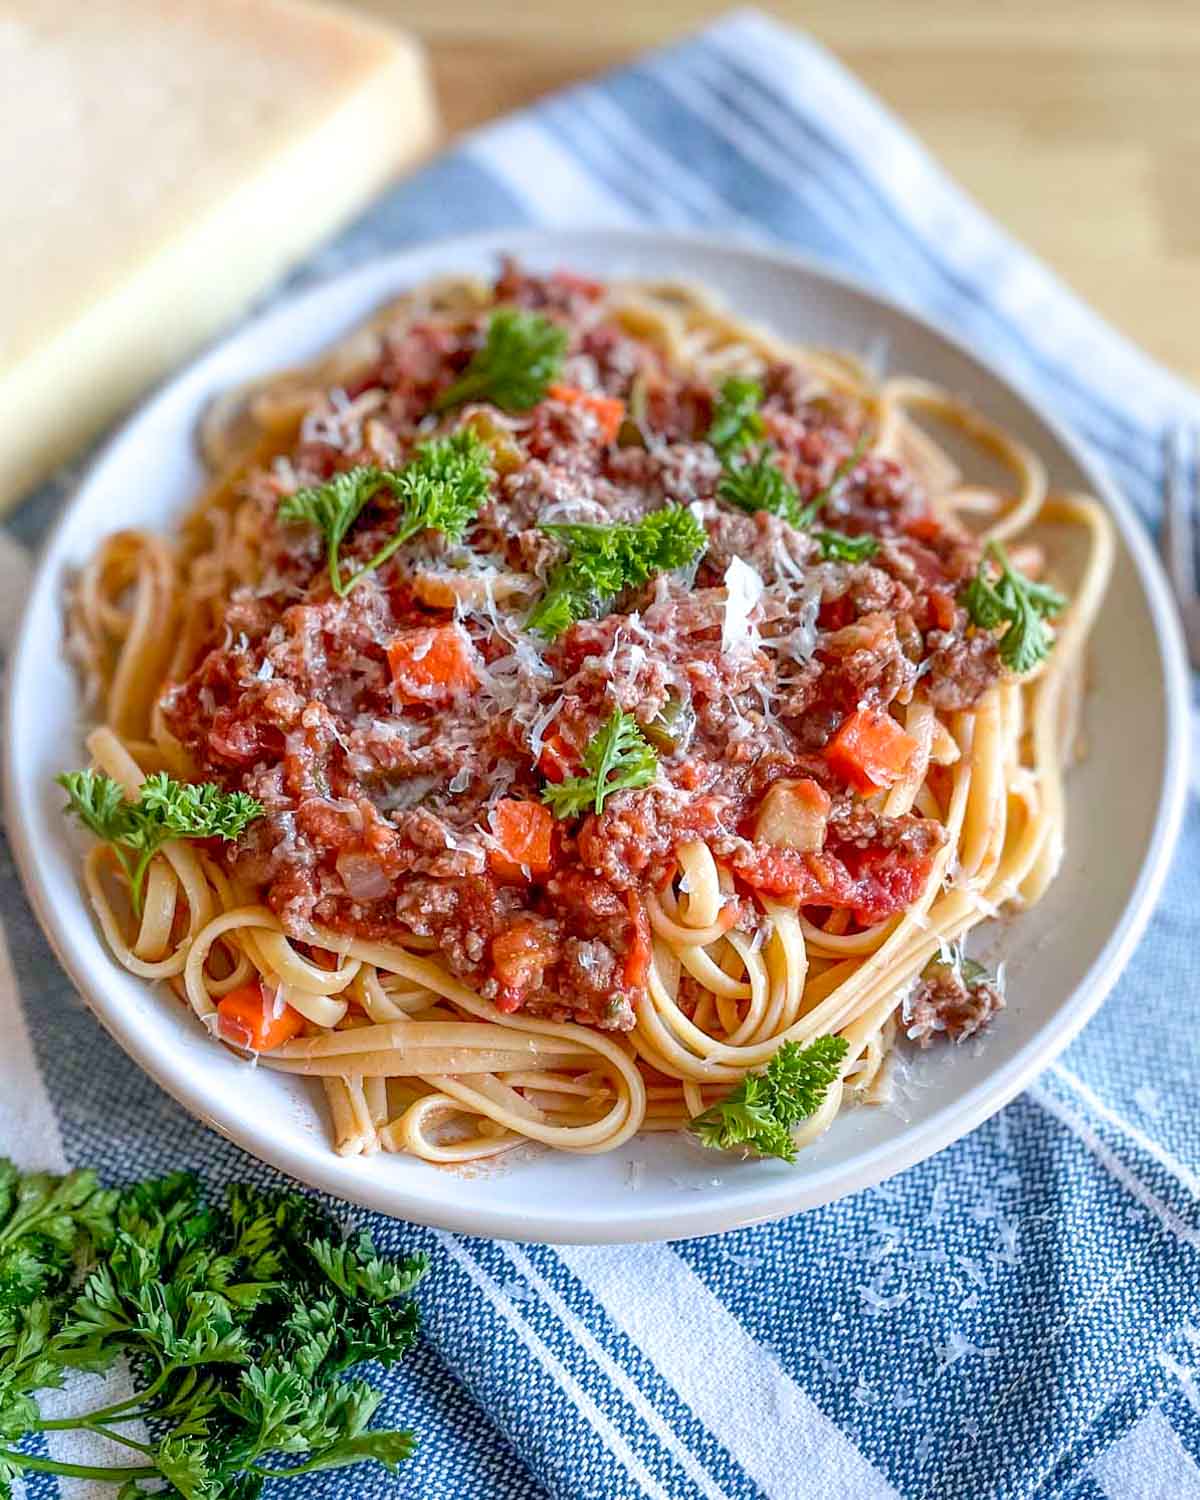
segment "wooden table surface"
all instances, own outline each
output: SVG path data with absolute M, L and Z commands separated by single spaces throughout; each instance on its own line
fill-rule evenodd
M 1133 339 L 1181 372 L 1200 380 L 1200 111 L 1195 104 L 1200 68 L 1200 0 L 781 0 L 763 7 L 817 37 L 887 102 L 991 213 Z M 468 0 L 351 0 L 361 8 L 409 26 L 429 47 L 447 132 L 456 132 L 698 27 L 726 7 L 697 0 L 611 0 L 602 7 L 570 0 Z

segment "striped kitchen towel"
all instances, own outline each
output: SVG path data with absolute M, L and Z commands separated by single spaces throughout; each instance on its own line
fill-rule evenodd
M 300 1497 L 422 1496 L 424 1500 L 717 1500 L 721 1497 L 1001 1500 L 1029 1497 L 1200 1500 L 1200 1046 L 1187 1012 L 1200 991 L 1200 820 L 1194 800 L 1167 893 L 1133 964 L 1102 1012 L 1037 1086 L 966 1139 L 880 1188 L 788 1221 L 699 1241 L 622 1249 L 532 1248 L 452 1236 L 378 1219 L 370 1226 L 385 1244 L 428 1247 L 437 1266 L 423 1293 L 426 1338 L 388 1379 L 384 1419 L 420 1430 L 421 1452 L 396 1478 L 359 1471 L 295 1484 Z M 753 13 L 738 13 L 692 39 L 479 132 L 394 191 L 300 274 L 312 278 L 428 236 L 496 226 L 636 223 L 704 228 L 815 251 L 948 326 L 1022 380 L 1092 445 L 1149 522 L 1159 509 L 1161 429 L 1184 414 L 1200 421 L 1197 397 L 1116 335 L 980 214 L 879 105 L 820 48 Z M 0 1147 L 43 1165 L 91 1163 L 113 1178 L 191 1166 L 213 1181 L 265 1172 L 187 1116 L 127 1062 L 81 1007 L 39 934 L 6 855 L 0 885 L 7 949 L 0 961 Z M 67 474 L 31 498 L 7 523 L 0 601 L 19 597 L 24 548 L 35 545 L 71 481 Z M 29 1481 L 28 1500 L 85 1493 L 75 1481 Z

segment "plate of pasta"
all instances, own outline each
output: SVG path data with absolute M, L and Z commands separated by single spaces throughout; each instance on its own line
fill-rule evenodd
M 10 673 L 7 822 L 31 900 L 79 991 L 121 1046 L 189 1109 L 266 1161 L 341 1198 L 446 1228 L 524 1239 L 605 1242 L 706 1233 L 820 1204 L 899 1170 L 970 1130 L 1046 1066 L 1104 997 L 1147 919 L 1175 841 L 1185 782 L 1186 669 L 1165 583 L 1131 511 L 1075 443 L 972 352 L 831 271 L 788 256 L 674 235 L 584 230 L 490 235 L 424 247 L 372 264 L 270 309 L 157 393 L 103 451 L 64 514 L 41 564 Z

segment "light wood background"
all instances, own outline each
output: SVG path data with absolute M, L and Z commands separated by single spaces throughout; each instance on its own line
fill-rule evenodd
M 1175 369 L 1200 380 L 1200 0 L 783 0 L 762 7 L 820 39 L 889 104 L 986 208 L 1122 329 Z M 698 27 L 726 7 L 703 0 L 388 0 L 350 0 L 360 8 L 406 25 L 428 44 L 447 131 L 456 132 Z

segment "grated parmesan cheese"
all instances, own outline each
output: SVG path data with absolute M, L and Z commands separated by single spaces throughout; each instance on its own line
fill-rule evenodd
M 763 596 L 763 582 L 761 576 L 740 558 L 734 557 L 727 567 L 724 579 L 726 593 L 722 629 L 722 653 L 753 652 L 760 644 L 760 636 L 753 619 Z

